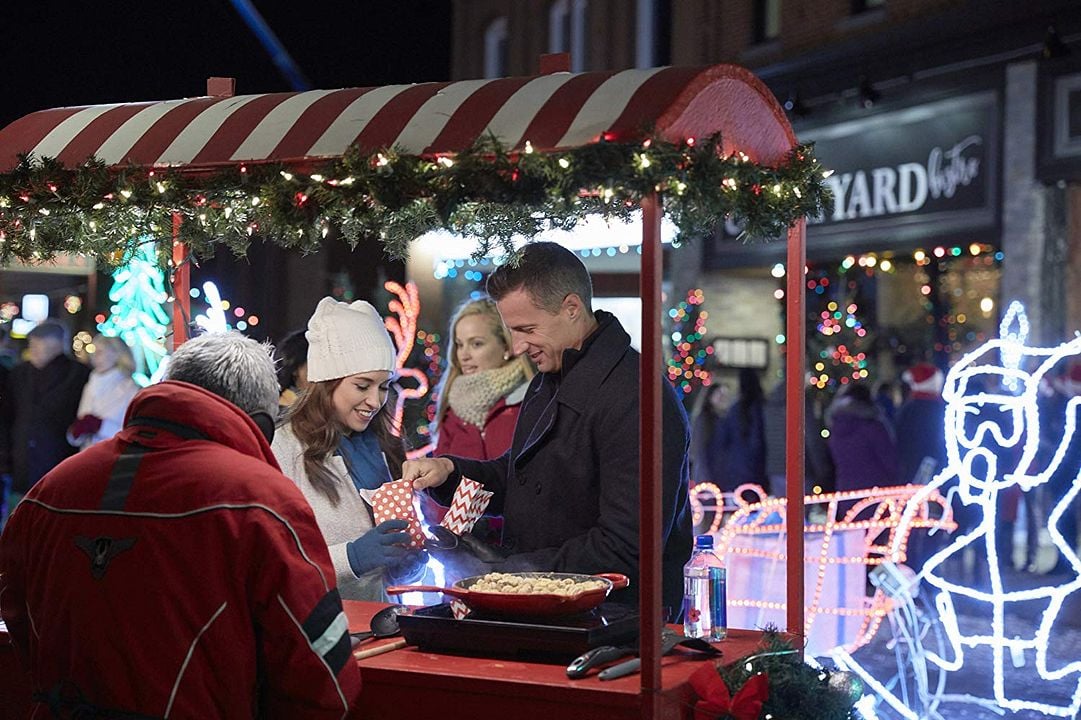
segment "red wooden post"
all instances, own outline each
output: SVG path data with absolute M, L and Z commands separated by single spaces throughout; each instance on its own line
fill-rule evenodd
M 643 718 L 650 719 L 658 716 L 661 684 L 660 636 L 663 625 L 661 614 L 661 511 L 662 461 L 661 438 L 662 407 L 661 402 L 662 364 L 660 314 L 662 269 L 661 232 L 662 204 L 659 195 L 651 194 L 642 199 L 643 240 L 640 279 L 642 342 L 640 365 L 640 408 L 639 431 L 640 463 L 640 585 L 639 589 L 640 623 L 641 690 Z
M 173 307 L 173 349 L 175 350 L 188 339 L 188 324 L 190 320 L 190 264 L 187 260 L 187 247 L 178 239 L 183 220 L 181 214 L 173 212 L 172 233 L 173 240 L 172 249 L 172 288 L 174 300 Z
M 786 280 L 786 406 L 786 484 L 787 506 L 786 518 L 787 586 L 787 631 L 797 636 L 797 647 L 802 651 L 805 640 L 804 599 L 804 488 L 805 454 L 805 301 L 804 269 L 806 264 L 806 221 L 801 219 L 788 233 Z

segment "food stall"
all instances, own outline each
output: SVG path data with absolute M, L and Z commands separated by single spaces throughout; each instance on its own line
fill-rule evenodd
M 315 250 L 332 226 L 351 242 L 378 236 L 392 256 L 405 254 L 412 239 L 436 227 L 477 238 L 479 253 L 555 222 L 572 222 L 592 214 L 621 220 L 641 208 L 643 233 L 641 284 L 643 341 L 640 394 L 641 550 L 640 625 L 642 673 L 608 688 L 577 686 L 578 693 L 598 693 L 644 717 L 662 717 L 665 697 L 685 691 L 685 676 L 662 664 L 660 594 L 660 402 L 662 381 L 660 222 L 667 211 L 686 238 L 706 235 L 721 216 L 730 216 L 759 238 L 787 234 L 788 266 L 804 266 L 804 219 L 829 201 L 810 148 L 799 146 L 781 108 L 766 87 L 742 67 L 722 66 L 645 69 L 351 89 L 233 96 L 231 81 L 211 79 L 206 97 L 173 101 L 51 109 L 29 115 L 0 130 L 0 259 L 61 251 L 83 252 L 118 264 L 141 243 L 155 242 L 169 266 L 174 299 L 174 342 L 183 342 L 189 327 L 187 276 L 190 257 L 217 243 L 242 253 L 254 237 L 299 250 Z M 803 273 L 789 272 L 787 289 L 788 507 L 787 627 L 798 639 L 803 629 L 803 528 Z M 368 688 L 391 673 L 407 676 L 434 662 L 420 653 L 401 652 L 361 661 Z M 453 663 L 457 685 L 481 687 L 483 674 L 502 676 L 510 703 L 526 691 L 510 665 L 490 664 L 471 674 Z M 558 704 L 578 697 L 553 678 L 550 696 Z M 363 624 L 367 610 L 353 608 L 350 621 Z

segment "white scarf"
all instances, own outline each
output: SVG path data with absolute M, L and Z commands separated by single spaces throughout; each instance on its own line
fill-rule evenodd
M 498 368 L 457 377 L 448 392 L 447 401 L 449 406 L 460 419 L 479 428 L 483 429 L 489 411 L 497 402 L 521 384 L 524 380 L 524 372 L 520 363 L 512 362 Z

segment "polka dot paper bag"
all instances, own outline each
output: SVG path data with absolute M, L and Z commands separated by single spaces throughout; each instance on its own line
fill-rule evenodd
M 375 525 L 391 519 L 402 519 L 407 521 L 409 525 L 407 530 L 411 538 L 409 546 L 414 549 L 422 549 L 425 539 L 414 505 L 413 499 L 414 495 L 412 481 L 399 480 L 385 483 L 378 489 L 365 498 L 372 506 Z

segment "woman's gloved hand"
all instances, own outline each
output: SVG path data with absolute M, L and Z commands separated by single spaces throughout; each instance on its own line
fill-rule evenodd
M 394 567 L 403 562 L 408 554 L 417 554 L 407 547 L 411 537 L 407 531 L 408 521 L 400 519 L 391 519 L 381 523 L 347 545 L 347 553 L 351 569 L 358 576 L 380 567 Z
M 424 550 L 407 552 L 400 562 L 394 565 L 387 565 L 388 574 L 393 584 L 408 584 L 417 580 L 423 575 L 430 555 Z

